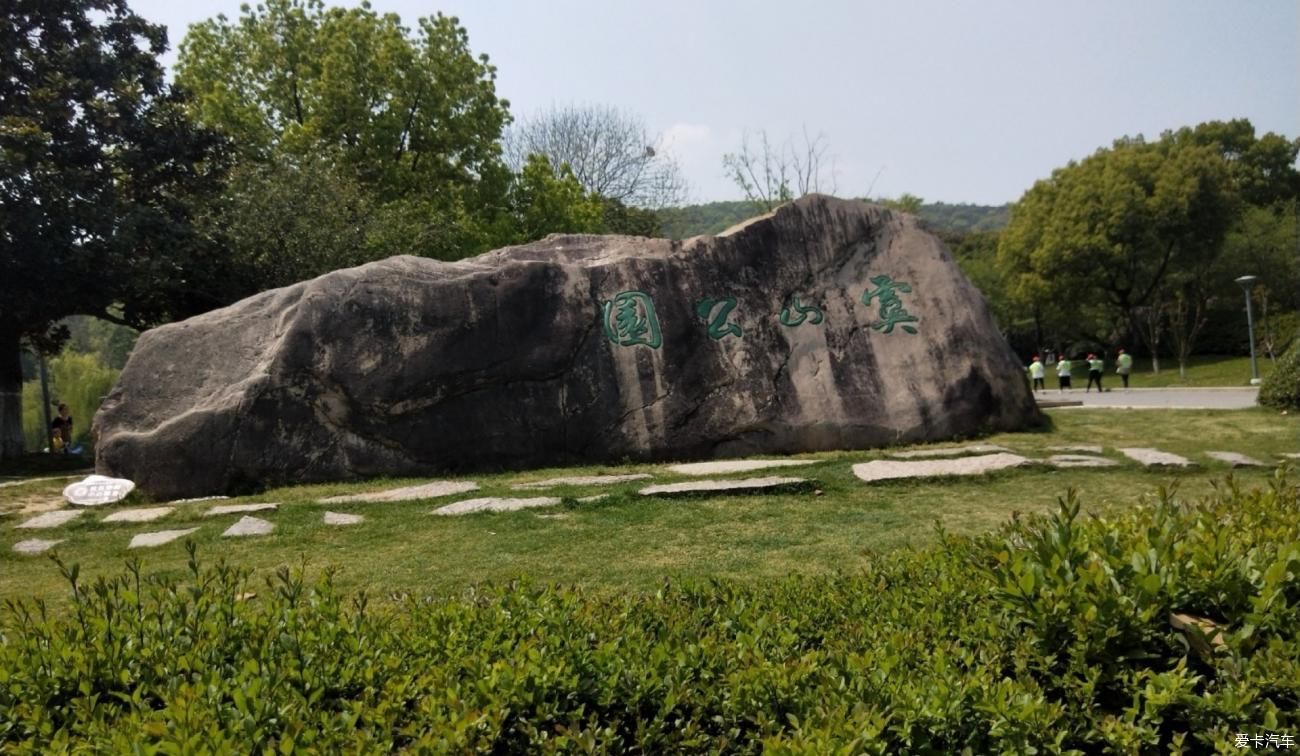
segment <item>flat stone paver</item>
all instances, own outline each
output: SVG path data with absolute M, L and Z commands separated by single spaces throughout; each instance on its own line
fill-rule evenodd
M 650 474 L 640 474 L 608 475 L 589 476 L 563 477 L 524 483 L 515 484 L 511 487 L 516 490 L 524 490 L 541 489 L 567 485 L 572 486 L 587 486 L 610 485 L 632 481 L 650 479 L 654 476 Z
M 1046 460 L 1048 464 L 1058 468 L 1102 467 L 1110 467 L 1119 464 L 1114 460 L 1102 457 L 1076 454 L 1060 454 L 1051 456 Z
M 225 505 L 214 506 L 206 511 L 203 515 L 206 517 L 240 513 L 247 513 L 263 511 L 274 511 L 278 510 L 278 503 L 249 503 L 245 504 Z
M 14 543 L 13 550 L 18 553 L 28 555 L 40 554 L 63 542 L 64 539 L 54 540 L 30 539 Z
M 171 506 L 182 504 L 187 504 L 204 502 L 208 501 L 229 499 L 229 496 L 219 495 L 182 499 L 166 502 L 166 505 Z
M 141 508 L 122 510 L 112 513 L 103 518 L 102 522 L 125 522 L 138 523 L 155 521 L 164 517 L 174 511 L 174 507 L 166 506 Z
M 855 476 L 866 482 L 904 478 L 923 478 L 928 477 L 978 475 L 994 471 L 1030 464 L 1031 460 L 1012 453 L 999 453 L 989 455 L 937 460 L 919 460 L 909 461 L 877 460 L 856 464 L 852 468 Z
M 1185 457 L 1151 448 L 1119 448 L 1118 451 L 1131 459 L 1140 463 L 1147 467 L 1190 467 L 1194 464 Z
M 643 496 L 683 496 L 713 494 L 723 495 L 734 494 L 749 494 L 804 491 L 813 489 L 817 483 L 802 478 L 782 477 L 760 477 L 762 478 L 691 481 L 651 486 L 641 489 L 638 493 Z
M 581 497 L 575 500 L 581 503 L 593 503 L 604 499 L 609 498 L 610 494 L 599 494 L 585 497 Z
M 1216 460 L 1230 464 L 1233 468 L 1246 467 L 1267 467 L 1269 465 L 1257 459 L 1240 453 L 1223 451 L 1207 451 L 1206 456 Z
M 364 516 L 356 514 L 339 513 L 326 511 L 323 517 L 324 524 L 329 525 L 338 525 L 340 526 L 361 524 L 364 520 Z
M 555 497 L 511 498 L 486 497 L 460 501 L 438 508 L 430 513 L 436 515 L 458 515 L 476 512 L 494 512 L 515 511 L 523 509 L 559 505 L 562 499 Z
M 46 529 L 60 526 L 82 515 L 84 510 L 54 510 L 29 519 L 15 526 L 16 528 L 29 529 Z
M 671 465 L 667 467 L 669 471 L 685 475 L 698 476 L 720 474 L 732 474 L 764 469 L 810 465 L 816 464 L 819 460 L 720 460 L 716 461 Z
M 1282 453 L 1278 455 L 1284 458 L 1296 460 L 1300 460 L 1300 453 Z
M 123 500 L 136 486 L 131 480 L 113 478 L 99 475 L 90 475 L 84 479 L 68 485 L 63 491 L 64 498 L 72 504 L 80 506 L 98 506 Z
M 249 516 L 244 516 L 222 533 L 222 537 L 240 537 L 266 535 L 274 531 L 274 526 L 272 522 Z
M 886 455 L 892 458 L 903 459 L 917 459 L 935 457 L 949 457 L 967 454 L 988 454 L 1002 452 L 1011 452 L 1007 448 L 996 445 L 979 444 L 957 447 L 948 447 L 933 449 L 922 449 L 900 452 L 893 452 Z
M 382 491 L 331 497 L 319 500 L 323 503 L 380 502 L 391 502 L 435 498 L 464 493 L 479 489 L 478 483 L 462 481 L 435 481 L 424 484 Z
M 154 547 L 166 544 L 196 532 L 200 528 L 194 527 L 186 529 L 159 531 L 137 534 L 130 541 L 128 548 Z
M 1064 452 L 1073 452 L 1097 455 L 1103 452 L 1103 445 L 1088 445 L 1072 445 L 1052 446 L 1046 447 L 1050 450 Z

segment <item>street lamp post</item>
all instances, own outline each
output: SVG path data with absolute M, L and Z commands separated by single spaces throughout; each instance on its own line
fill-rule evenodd
M 1261 384 L 1256 356 L 1255 341 L 1253 331 L 1253 318 L 1251 298 L 1251 285 L 1258 279 L 1255 275 L 1246 275 L 1234 279 L 1243 289 L 1246 299 L 1246 309 L 1248 321 L 1248 331 L 1250 342 L 1250 347 L 1252 374 L 1251 385 L 1257 385 Z

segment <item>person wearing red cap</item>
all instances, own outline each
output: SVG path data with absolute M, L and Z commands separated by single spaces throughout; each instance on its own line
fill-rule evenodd
M 1039 355 L 1034 355 L 1031 363 L 1028 368 L 1031 377 L 1033 382 L 1033 391 L 1045 390 L 1044 377 L 1045 371 Z
M 1088 353 L 1087 358 L 1089 368 L 1088 377 L 1088 384 L 1085 393 L 1089 392 L 1092 386 L 1095 382 L 1099 392 L 1103 392 L 1102 383 L 1102 378 L 1104 367 L 1104 362 L 1093 353 Z
M 1132 361 L 1132 357 L 1122 348 L 1118 350 L 1117 365 L 1117 373 L 1121 378 L 1125 389 L 1129 388 L 1129 378 L 1131 371 Z

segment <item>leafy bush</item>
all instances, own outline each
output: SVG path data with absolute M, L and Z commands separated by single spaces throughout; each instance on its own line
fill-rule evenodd
M 1167 492 L 1113 519 L 1083 519 L 1072 496 L 1055 516 L 1014 523 L 980 539 L 942 536 L 934 549 L 885 555 L 859 574 L 792 578 L 766 584 L 720 581 L 664 585 L 652 595 L 592 595 L 577 589 L 516 584 L 475 589 L 459 597 L 371 606 L 365 596 L 340 597 L 327 570 L 315 582 L 284 568 L 249 602 L 249 574 L 225 565 L 202 568 L 193 554 L 185 581 L 146 576 L 133 561 L 123 576 L 82 586 L 76 565 L 62 568 L 72 589 L 71 611 L 58 615 L 42 604 L 8 603 L 0 637 L 0 751 L 191 752 L 560 751 L 880 753 L 1158 752 L 1227 750 L 1238 732 L 1298 733 L 1300 726 L 1300 495 L 1281 472 L 1267 490 L 1241 491 L 1230 480 L 1208 499 L 1192 505 Z M 1194 614 L 1211 629 L 1192 638 L 1170 626 L 1170 613 Z
M 1257 399 L 1261 405 L 1278 409 L 1300 410 L 1300 339 L 1278 361 L 1274 371 L 1264 380 Z

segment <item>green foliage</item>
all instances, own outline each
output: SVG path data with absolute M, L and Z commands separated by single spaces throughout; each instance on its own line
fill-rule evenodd
M 285 265 L 305 256 L 313 269 L 405 252 L 452 260 L 484 251 L 498 241 L 490 234 L 510 183 L 499 144 L 509 104 L 495 95 L 495 67 L 470 52 L 467 33 L 456 18 L 439 15 L 419 19 L 412 33 L 395 14 L 378 14 L 365 3 L 355 8 L 326 7 L 318 0 L 273 0 L 244 8 L 237 22 L 218 17 L 192 26 L 180 47 L 176 80 L 195 94 L 194 112 L 201 122 L 226 131 L 240 147 L 242 162 L 249 166 L 232 189 L 231 210 L 242 223 L 230 227 L 234 245 L 246 254 L 264 244 L 274 220 L 286 220 L 295 208 L 305 213 L 287 227 L 301 231 L 317 226 L 302 239 L 286 242 L 297 250 L 269 249 L 264 254 Z M 347 219 L 360 216 L 398 222 L 401 235 L 347 225 Z M 239 210 L 266 198 L 278 213 L 262 224 Z M 311 179 L 320 181 L 322 197 L 292 199 L 287 193 Z M 324 250 L 312 251 L 316 242 L 328 243 Z
M 67 351 L 47 361 L 51 404 L 50 415 L 55 416 L 58 403 L 67 403 L 74 422 L 74 443 L 88 443 L 91 437 L 91 422 L 101 403 L 101 399 L 111 391 L 121 370 L 104 365 L 97 355 Z M 23 390 L 23 427 L 27 449 L 38 450 L 46 448 L 48 440 L 42 407 L 42 393 L 39 379 L 25 383 Z
M 940 535 L 941 546 L 878 558 L 858 574 L 758 582 L 665 583 L 653 594 L 603 593 L 514 583 L 386 607 L 339 595 L 330 569 L 314 581 L 285 568 L 258 587 L 238 568 L 200 566 L 191 549 L 188 577 L 146 575 L 136 561 L 120 577 L 83 584 L 78 566 L 60 566 L 73 593 L 72 610 L 53 617 L 40 605 L 8 602 L 0 638 L 0 746 L 6 750 L 195 751 L 655 752 L 956 753 L 1211 751 L 1228 747 L 1236 731 L 1294 732 L 1300 723 L 1300 492 L 1280 474 L 1267 490 L 1242 491 L 1230 482 L 1199 504 L 1166 494 L 1108 519 L 1082 520 L 1071 497 L 1054 517 L 1011 523 L 999 533 L 973 539 Z M 1207 633 L 1174 630 L 1169 616 L 1177 611 L 1214 623 Z
M 576 233 L 595 233 L 602 230 L 605 213 L 605 205 L 600 198 L 586 191 L 566 165 L 557 174 L 545 156 L 531 155 L 511 187 L 508 200 L 512 212 L 511 225 L 515 243 L 522 243 L 540 238 L 551 232 Z
M 936 202 L 921 205 L 917 214 L 929 226 L 936 229 L 961 232 L 995 232 L 1007 226 L 1010 215 L 1010 205 L 988 206 L 961 203 L 955 204 Z
M 195 127 L 186 117 L 184 96 L 166 84 L 158 57 L 166 50 L 166 31 L 132 13 L 123 0 L 84 0 L 50 3 L 29 1 L 5 4 L 0 23 L 0 76 L 3 104 L 0 122 L 0 259 L 4 260 L 0 288 L 0 458 L 21 450 L 20 411 L 14 398 L 21 386 L 20 345 L 24 340 L 52 352 L 67 332 L 52 325 L 72 313 L 114 317 L 139 327 L 221 304 L 220 295 L 205 284 L 212 269 L 223 265 L 206 240 L 196 233 L 190 218 L 193 199 L 217 190 L 224 163 L 223 143 L 216 133 Z
M 703 234 L 715 235 L 753 216 L 755 212 L 753 204 L 747 201 L 729 201 L 662 209 L 658 212 L 662 222 L 662 234 L 671 238 L 680 239 Z M 997 231 L 1006 225 L 1010 206 L 987 206 L 964 204 L 939 203 L 920 204 L 916 213 L 932 232 Z
M 1261 405 L 1289 411 L 1300 411 L 1300 340 L 1297 340 L 1278 361 L 1272 373 L 1266 376 L 1259 393 L 1258 400 Z

